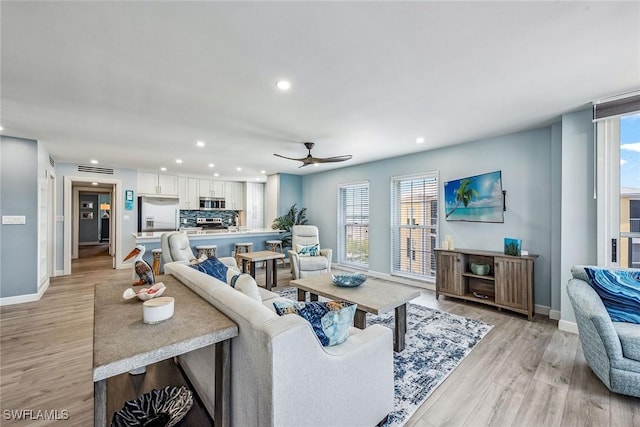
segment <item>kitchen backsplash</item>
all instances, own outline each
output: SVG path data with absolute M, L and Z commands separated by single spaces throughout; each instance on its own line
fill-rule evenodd
M 239 212 L 231 210 L 212 211 L 195 210 L 180 210 L 180 227 L 197 227 L 196 218 L 222 218 L 223 225 L 228 226 L 236 225 L 234 221 Z M 184 222 L 186 218 L 186 223 Z

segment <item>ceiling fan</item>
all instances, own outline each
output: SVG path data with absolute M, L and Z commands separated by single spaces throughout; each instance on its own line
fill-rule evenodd
M 313 157 L 311 154 L 311 150 L 315 144 L 312 142 L 305 142 L 304 144 L 308 151 L 308 156 L 301 158 L 292 158 L 276 154 L 273 155 L 275 156 L 291 160 L 300 161 L 303 163 L 300 167 L 303 167 L 312 164 L 314 164 L 340 162 L 348 160 L 352 158 L 352 155 L 347 155 L 337 156 L 325 158 Z

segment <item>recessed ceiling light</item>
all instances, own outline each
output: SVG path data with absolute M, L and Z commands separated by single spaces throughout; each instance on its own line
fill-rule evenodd
M 168 169 L 165 167 L 161 167 L 160 169 L 161 171 L 165 171 Z
M 316 167 L 319 167 L 319 163 L 314 163 L 312 164 Z
M 1 125 L 0 127 L 0 131 L 3 131 L 4 129 Z
M 181 164 L 183 161 L 180 159 L 176 159 L 176 163 L 179 164 Z
M 262 174 L 266 174 L 266 171 L 265 170 L 261 170 L 260 173 Z
M 419 137 L 416 139 L 416 143 L 420 144 L 425 142 L 425 139 L 423 137 Z
M 216 166 L 212 163 L 209 163 L 208 166 L 210 168 L 212 168 Z
M 285 80 L 280 80 L 276 82 L 276 84 L 277 88 L 283 91 L 287 91 L 291 88 L 291 84 L 289 81 Z
M 219 173 L 214 173 L 214 176 L 217 177 L 219 176 Z
M 197 141 L 196 144 L 198 147 L 203 147 L 205 146 L 205 142 L 203 141 Z
M 237 167 L 236 170 L 238 171 L 242 171 L 242 168 L 241 167 Z
M 90 163 L 94 164 L 98 164 L 98 161 L 94 159 L 89 161 L 91 162 Z
M 93 187 L 94 186 L 97 186 L 99 184 L 96 182 L 92 182 Z

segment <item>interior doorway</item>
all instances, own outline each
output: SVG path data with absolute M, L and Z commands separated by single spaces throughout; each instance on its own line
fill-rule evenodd
M 78 258 L 88 258 L 111 257 L 112 253 L 110 246 L 110 225 L 111 221 L 110 214 L 113 189 L 111 185 L 110 188 L 105 187 L 87 190 L 83 187 L 78 187 L 79 203 L 79 210 L 73 214 L 77 216 L 78 231 L 77 235 L 78 241 Z
M 119 238 L 121 226 L 118 220 L 121 209 L 118 202 L 122 197 L 122 188 L 121 181 L 107 178 L 68 177 L 64 177 L 64 275 L 71 274 L 72 268 L 76 268 L 76 261 L 81 258 L 102 259 L 97 263 L 106 268 L 122 268 L 118 258 L 121 251 L 121 243 Z

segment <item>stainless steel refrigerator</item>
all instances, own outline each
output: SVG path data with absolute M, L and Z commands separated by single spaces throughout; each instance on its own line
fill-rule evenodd
M 178 229 L 179 225 L 179 199 L 166 197 L 138 197 L 138 232 L 173 231 Z

